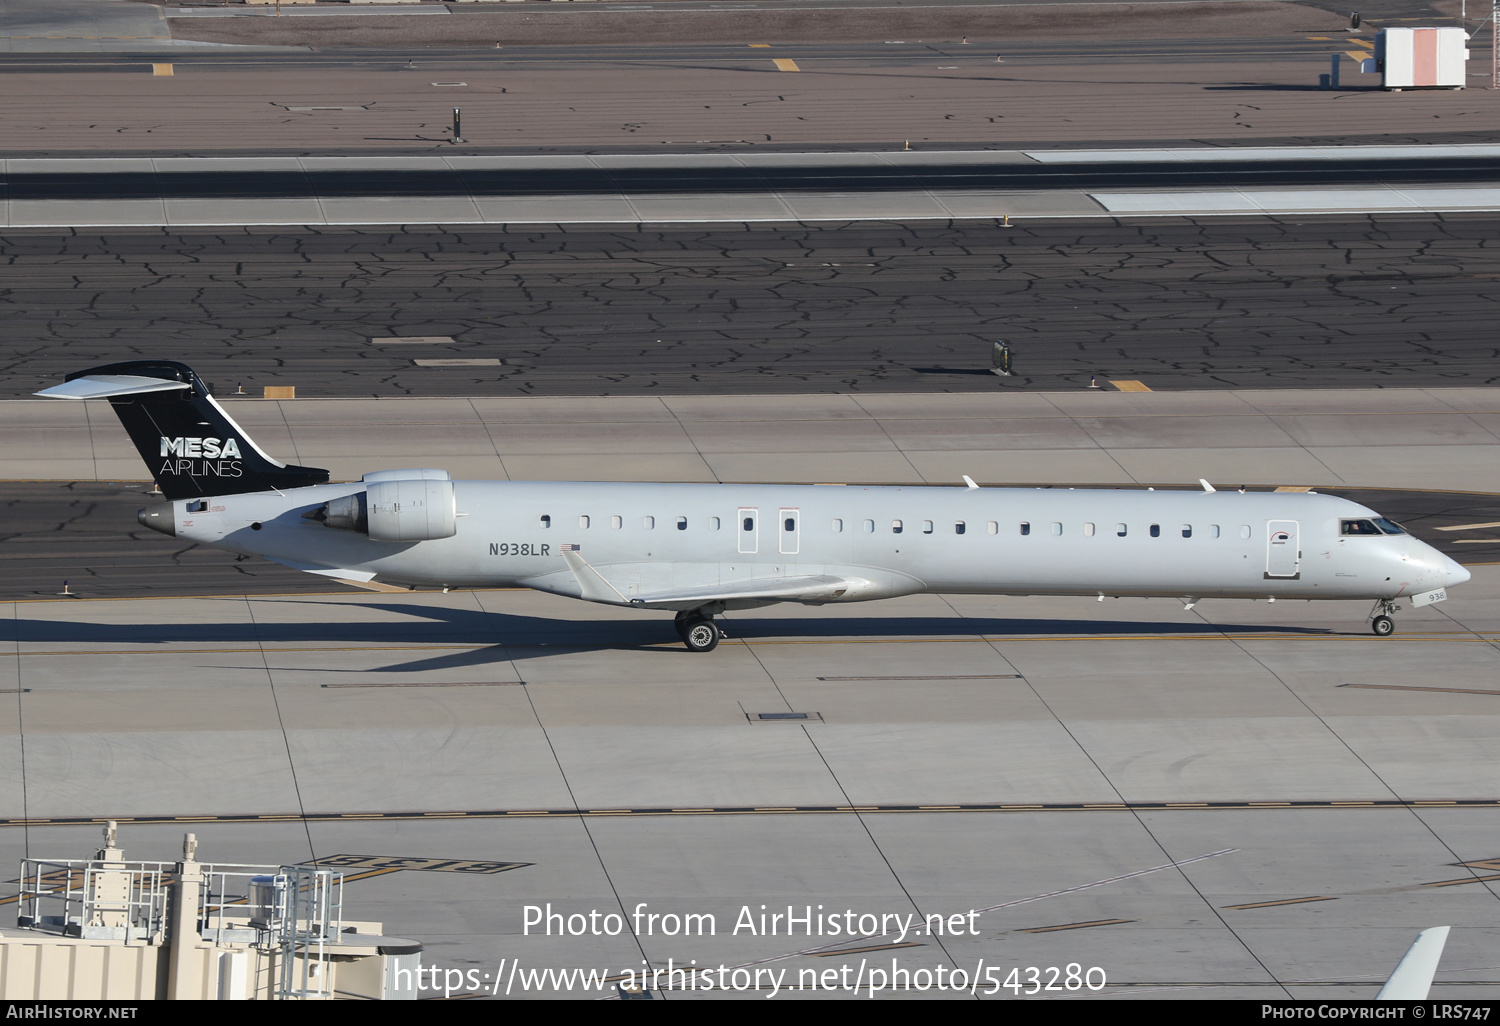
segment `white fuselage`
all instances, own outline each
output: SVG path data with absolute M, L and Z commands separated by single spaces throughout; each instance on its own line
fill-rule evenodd
M 986 488 L 580 483 L 455 481 L 456 534 L 418 542 L 380 542 L 355 531 L 329 528 L 303 514 L 366 486 L 356 483 L 217 497 L 202 512 L 188 513 L 186 499 L 172 504 L 176 536 L 300 567 L 351 572 L 392 584 L 458 587 L 519 586 L 590 598 L 561 555 L 571 545 L 620 597 L 689 592 L 780 578 L 832 575 L 856 583 L 828 601 L 865 600 L 918 592 L 1019 594 L 1336 599 L 1394 599 L 1462 583 L 1470 576 L 1460 565 L 1408 534 L 1345 537 L 1340 521 L 1378 515 L 1348 500 L 1308 493 Z M 721 608 L 765 604 L 761 601 L 726 601 Z

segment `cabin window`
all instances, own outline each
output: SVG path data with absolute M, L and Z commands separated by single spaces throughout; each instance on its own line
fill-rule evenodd
M 755 522 L 753 517 L 744 517 L 742 523 L 742 530 L 745 532 L 753 532 L 755 529 Z
M 875 529 L 875 522 L 868 519 L 863 522 L 863 530 L 867 533 L 873 533 Z
M 891 526 L 893 534 L 900 534 L 903 530 L 903 522 L 898 519 L 892 521 Z
M 1027 537 L 1030 533 L 1030 526 L 1029 522 L 1021 522 L 1020 527 L 1020 534 Z
M 687 518 L 684 516 L 680 516 L 676 518 L 676 528 L 680 531 L 685 531 L 687 528 Z
M 796 531 L 796 520 L 792 517 L 786 517 L 783 522 L 783 530 L 788 533 Z
M 1127 525 L 1122 523 L 1116 525 L 1116 532 L 1118 537 L 1126 537 L 1128 532 Z
M 1150 536 L 1154 538 L 1160 537 L 1161 529 L 1159 524 L 1151 524 L 1149 530 Z
M 934 530 L 933 522 L 929 520 L 924 520 L 922 523 L 922 533 L 927 534 L 932 534 Z
M 1063 532 L 1063 525 L 1059 522 L 1055 522 L 1051 524 L 1051 533 L 1055 536 L 1061 536 Z
M 834 518 L 831 522 L 831 529 L 833 533 L 841 533 L 843 528 L 843 523 L 841 518 Z
M 1086 537 L 1093 537 L 1095 534 L 1095 524 L 1086 522 L 1083 527 L 1083 532 Z
M 540 516 L 539 521 L 541 529 L 549 529 L 551 526 L 551 516 L 546 514 Z
M 1242 525 L 1240 529 L 1240 536 L 1242 540 L 1247 540 L 1251 538 L 1251 529 L 1249 525 Z
M 580 515 L 578 519 L 578 526 L 582 529 L 588 529 L 590 525 L 590 517 L 587 515 Z
M 721 521 L 719 517 L 709 517 L 709 523 L 711 530 L 717 531 L 721 529 Z
M 1212 538 L 1219 538 L 1221 533 L 1220 525 L 1212 524 L 1209 528 L 1209 536 Z
M 960 521 L 955 523 L 954 528 L 954 533 L 957 535 L 961 535 L 965 534 L 966 530 L 965 522 Z
M 619 515 L 613 515 L 611 518 L 611 527 L 614 529 L 620 529 L 622 526 L 622 517 Z
M 991 535 L 997 535 L 999 528 L 998 522 L 994 521 L 987 522 L 987 532 Z
M 643 528 L 649 530 L 654 529 L 654 516 L 643 516 Z
M 1183 524 L 1181 527 L 1181 533 L 1183 538 L 1191 538 L 1193 531 L 1192 526 L 1188 524 Z

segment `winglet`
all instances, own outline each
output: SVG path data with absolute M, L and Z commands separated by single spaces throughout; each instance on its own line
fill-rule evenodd
M 1450 930 L 1449 925 L 1422 930 L 1377 995 L 1375 1000 L 1394 1000 L 1417 1001 L 1426 1000 Z
M 1199 479 L 1203 488 L 1206 493 L 1213 493 L 1217 490 L 1205 479 Z
M 962 475 L 962 478 L 966 485 L 969 490 L 979 489 L 980 486 L 975 483 L 972 478 L 967 475 Z

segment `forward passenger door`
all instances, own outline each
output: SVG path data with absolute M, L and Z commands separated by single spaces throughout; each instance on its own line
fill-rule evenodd
M 1298 522 L 1279 520 L 1268 522 L 1268 544 L 1266 574 L 1266 578 L 1294 579 L 1299 576 L 1301 554 L 1299 548 Z

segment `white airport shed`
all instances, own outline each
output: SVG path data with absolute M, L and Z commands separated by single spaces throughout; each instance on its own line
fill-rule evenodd
M 1439 88 L 1462 89 L 1465 85 L 1468 36 L 1463 28 L 1386 28 L 1377 33 L 1374 61 L 1366 60 L 1361 70 L 1381 72 L 1382 87 L 1391 90 L 1414 88 Z

